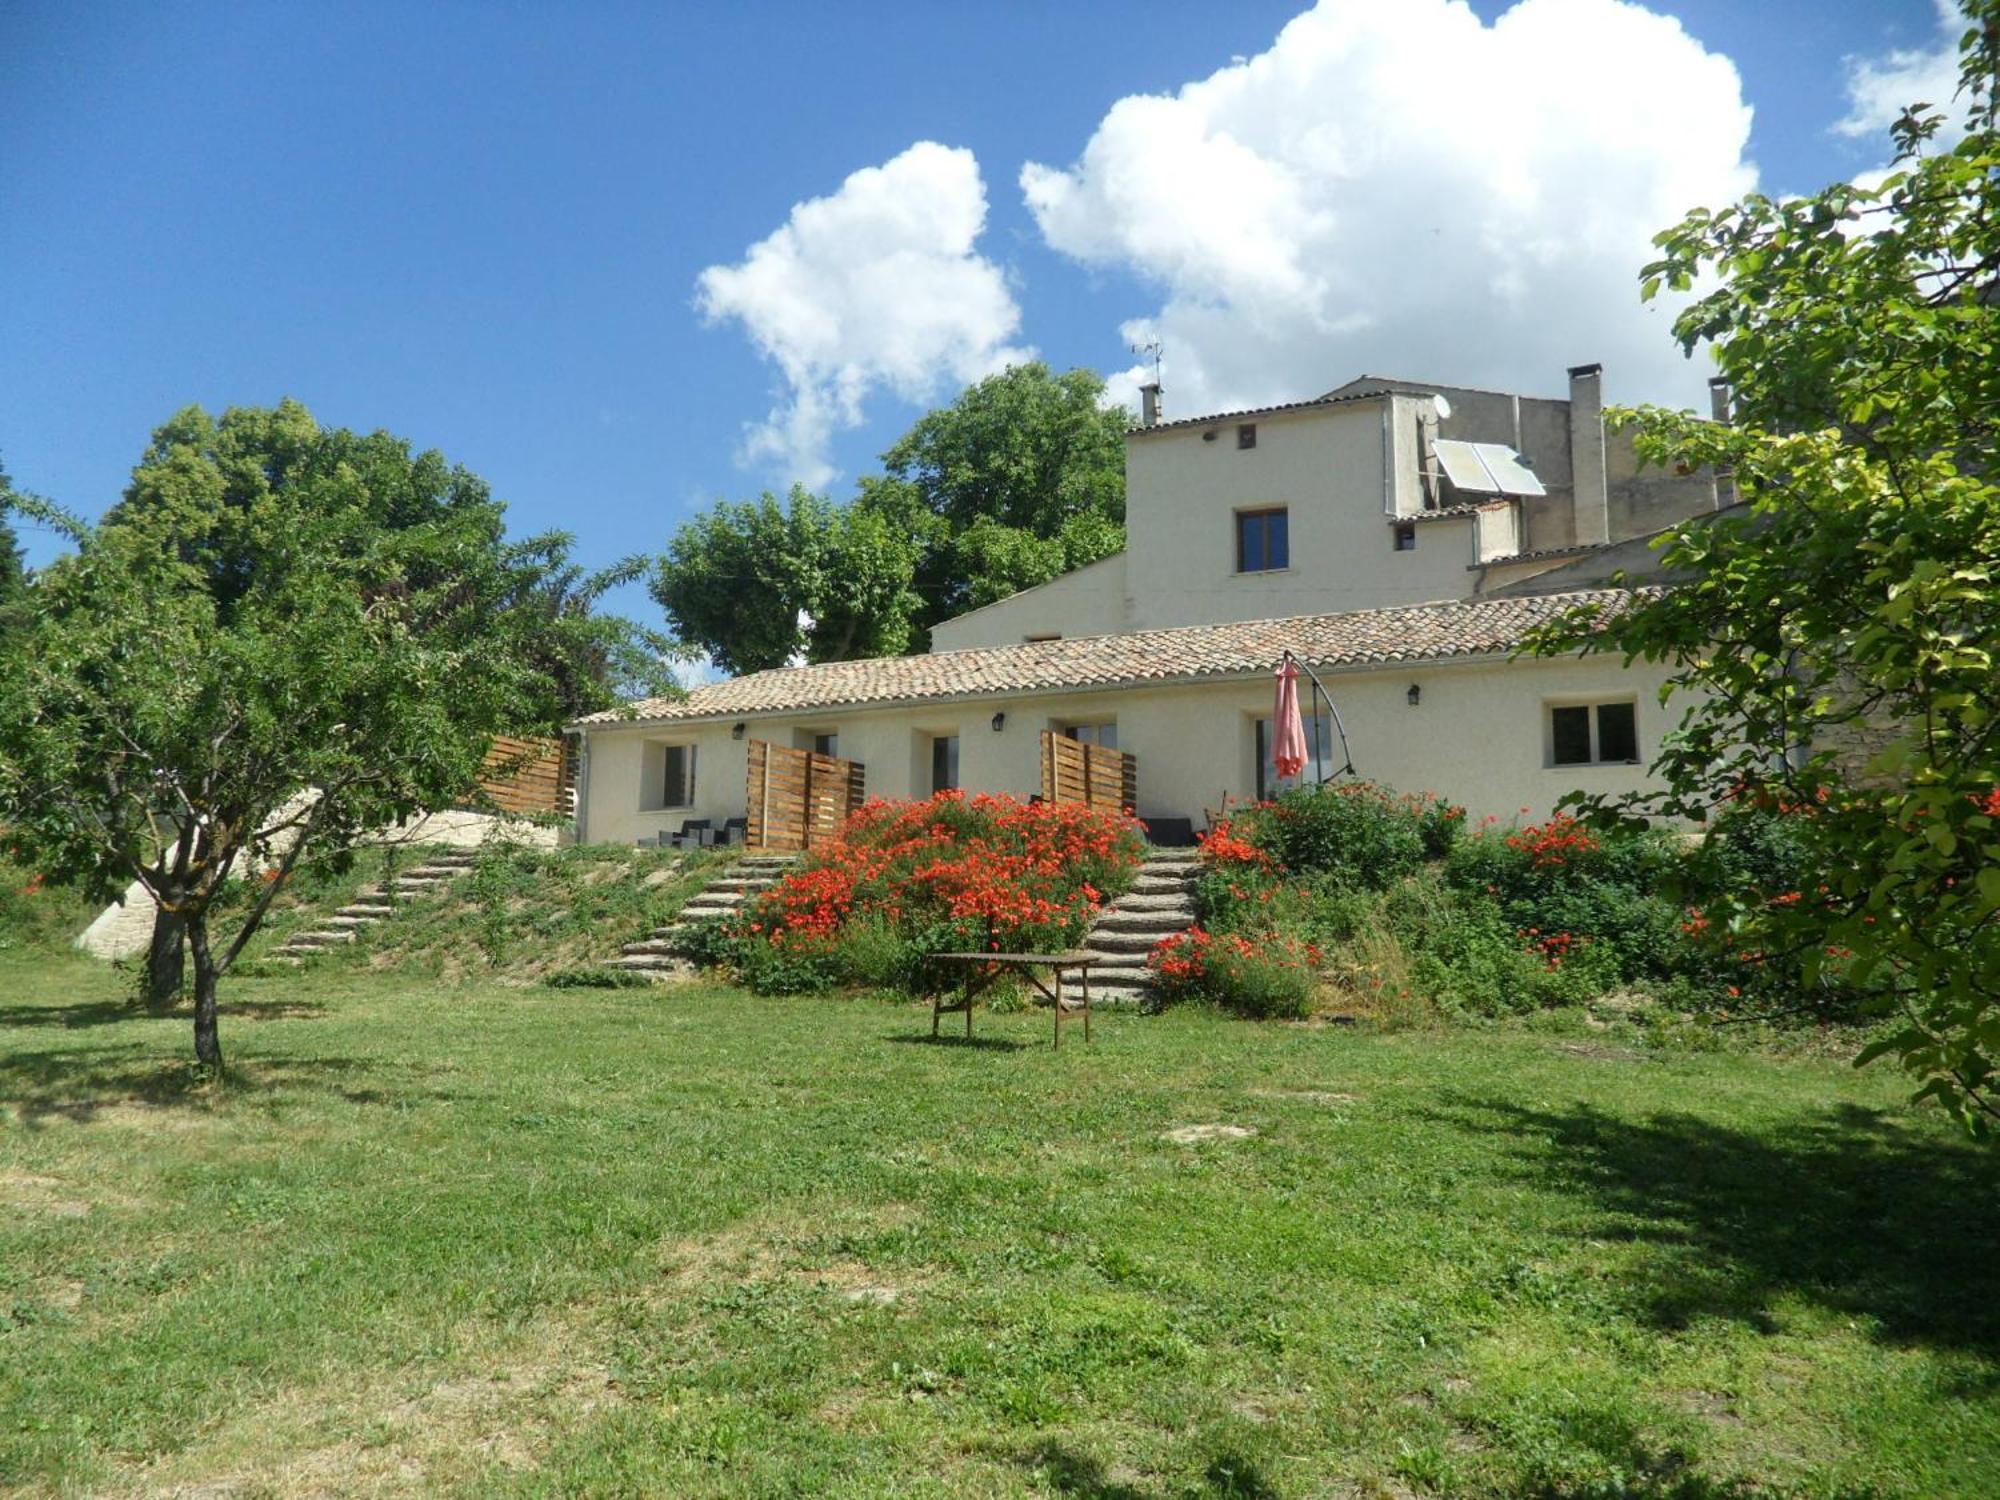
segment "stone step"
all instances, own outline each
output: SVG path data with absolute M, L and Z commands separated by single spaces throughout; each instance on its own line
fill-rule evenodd
M 356 930 L 376 923 L 382 919 L 374 915 L 352 915 L 344 913 L 338 913 L 330 917 L 323 919 L 325 927 L 329 929 L 345 929 Z
M 670 956 L 679 952 L 675 942 L 657 935 L 647 939 L 622 945 L 620 951 L 624 956 Z
M 346 916 L 366 916 L 386 917 L 391 915 L 398 909 L 387 901 L 371 900 L 361 900 L 350 903 L 338 910 L 337 915 Z
M 285 942 L 278 951 L 316 950 L 355 941 L 356 934 L 350 930 L 318 931 L 296 934 Z
M 1113 909 L 1100 914 L 1092 930 L 1092 935 L 1109 932 L 1128 933 L 1148 933 L 1163 936 L 1182 931 L 1192 924 L 1192 913 L 1176 911 L 1123 910 Z
M 1143 956 L 1129 953 L 1101 953 L 1097 954 L 1101 962 L 1092 965 L 1092 984 L 1096 984 L 1100 976 L 1110 983 L 1122 978 L 1150 979 L 1150 974 Z
M 604 966 L 610 969 L 662 979 L 690 977 L 696 972 L 686 960 L 662 956 L 643 955 L 607 960 Z
M 1184 874 L 1143 871 L 1135 876 L 1131 889 L 1134 893 L 1151 891 L 1164 892 L 1178 892 L 1190 889 L 1194 885 L 1195 871 Z
M 1163 937 L 1172 935 L 1149 931 L 1133 932 L 1097 928 L 1085 937 L 1085 950 L 1108 956 L 1144 955 L 1151 952 Z
M 1105 910 L 1109 912 L 1183 913 L 1191 922 L 1196 911 L 1192 897 L 1181 893 L 1134 893 L 1119 897 Z

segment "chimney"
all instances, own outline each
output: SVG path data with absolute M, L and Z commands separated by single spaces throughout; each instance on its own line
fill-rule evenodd
M 1733 392 L 1727 378 L 1718 376 L 1708 380 L 1712 418 L 1717 424 L 1728 425 L 1732 422 Z M 1739 498 L 1731 470 L 1724 468 L 1716 470 L 1714 477 L 1714 506 L 1720 510 L 1736 504 Z
M 1609 542 L 1607 462 L 1602 407 L 1602 364 L 1590 364 L 1569 368 L 1569 431 L 1572 467 L 1574 544 L 1581 546 L 1602 545 Z
M 1160 419 L 1160 401 L 1162 388 L 1158 381 L 1145 383 L 1140 386 L 1141 408 L 1140 427 L 1145 428 L 1155 427 Z

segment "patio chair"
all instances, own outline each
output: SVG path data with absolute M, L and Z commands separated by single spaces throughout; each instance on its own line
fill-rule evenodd
M 671 836 L 671 847 L 677 848 L 710 846 L 714 841 L 714 832 L 711 819 L 685 819 L 678 833 Z
M 1183 848 L 1193 847 L 1196 843 L 1193 820 L 1189 817 L 1145 814 L 1138 815 L 1148 843 L 1156 847 Z
M 715 842 L 728 847 L 747 842 L 747 816 L 739 816 L 726 819 Z

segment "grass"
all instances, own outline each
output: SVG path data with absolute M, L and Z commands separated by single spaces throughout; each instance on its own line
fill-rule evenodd
M 598 991 L 436 980 L 352 965 L 226 986 L 224 1085 L 191 1074 L 187 1022 L 131 1012 L 119 976 L 68 954 L 6 950 L 0 962 L 0 1485 L 23 1493 L 1279 1496 L 1984 1495 L 2000 1468 L 2000 1162 L 1902 1103 L 1900 1081 L 1821 1058 L 1644 1050 L 1627 1033 L 1552 1026 L 1399 1033 L 1249 1025 L 1200 1011 L 1101 1017 L 1096 1043 L 1049 1050 L 1045 1015 L 978 1016 L 979 1045 L 929 1042 L 927 1013 L 874 1000 L 765 1000 L 717 987 Z M 1185 1124 L 1238 1125 L 1256 1133 L 1182 1146 L 1162 1134 Z

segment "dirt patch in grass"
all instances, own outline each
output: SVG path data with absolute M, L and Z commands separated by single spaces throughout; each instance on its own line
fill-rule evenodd
M 1258 1134 L 1256 1127 L 1212 1123 L 1179 1126 L 1163 1132 L 1160 1138 L 1175 1144 L 1190 1145 L 1220 1140 L 1238 1140 L 1250 1138 Z
M 1253 1097 L 1289 1102 L 1305 1103 L 1325 1107 L 1335 1107 L 1358 1103 L 1359 1095 L 1337 1091 L 1317 1090 L 1255 1089 L 1250 1091 Z

